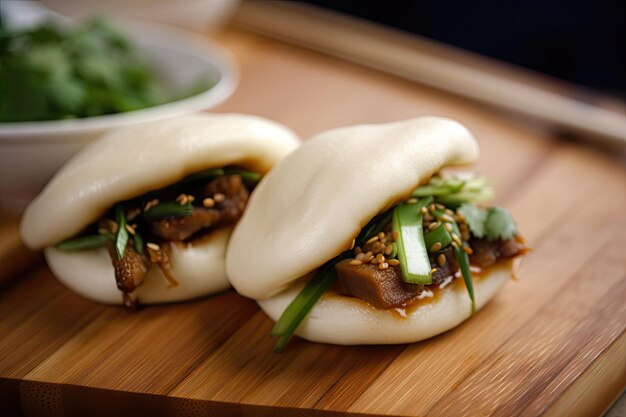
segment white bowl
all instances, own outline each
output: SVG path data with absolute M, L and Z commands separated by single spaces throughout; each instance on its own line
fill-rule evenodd
M 55 121 L 0 123 L 0 206 L 11 211 L 21 211 L 30 200 L 36 195 L 59 168 L 74 154 L 92 140 L 113 128 L 173 117 L 211 108 L 228 98 L 235 90 L 238 80 L 238 73 L 233 59 L 227 51 L 203 38 L 180 29 L 152 23 L 132 21 L 124 21 L 122 26 L 137 46 L 138 50 L 151 64 L 160 82 L 178 91 L 188 88 L 203 77 L 215 82 L 213 88 L 194 96 L 169 103 L 135 111 L 87 118 Z

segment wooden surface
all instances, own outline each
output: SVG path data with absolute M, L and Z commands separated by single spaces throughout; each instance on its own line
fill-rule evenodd
M 231 29 L 218 37 L 232 51 L 241 64 L 241 86 L 234 96 L 217 110 L 259 114 L 286 123 L 303 137 L 335 126 L 366 122 L 381 122 L 432 114 L 455 118 L 468 126 L 478 138 L 483 154 L 477 169 L 495 180 L 499 203 L 510 208 L 534 251 L 526 258 L 519 273 L 522 280 L 508 283 L 502 292 L 472 320 L 438 337 L 412 345 L 341 347 L 296 340 L 283 355 L 271 354 L 273 340 L 267 336 L 272 322 L 251 301 L 230 292 L 179 305 L 151 307 L 136 313 L 90 303 L 62 287 L 42 263 L 29 263 L 29 268 L 0 291 L 0 402 L 3 415 L 132 415 L 305 416 L 348 415 L 473 416 L 600 415 L 626 386 L 626 171 L 621 160 L 601 151 L 562 141 L 481 107 L 440 92 L 332 58 Z M 14 238 L 14 232 L 3 228 L 0 243 Z M 14 259 L 3 253 L 2 265 Z

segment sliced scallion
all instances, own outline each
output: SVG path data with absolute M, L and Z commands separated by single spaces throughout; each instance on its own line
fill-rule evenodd
M 455 256 L 465 283 L 471 303 L 471 314 L 475 314 L 475 298 L 468 254 L 464 250 L 462 245 L 455 244 L 454 247 Z M 451 222 L 452 229 L 452 233 L 457 235 L 460 239 L 462 235 L 455 220 Z M 441 220 L 444 213 L 440 210 L 435 210 L 434 214 L 437 219 Z
M 94 249 L 102 247 L 114 240 L 114 236 L 111 234 L 99 234 L 93 235 L 84 236 L 69 240 L 63 242 L 56 245 L 56 248 L 66 251 L 78 251 Z
M 351 251 L 346 251 L 329 261 L 319 268 L 315 275 L 305 286 L 284 311 L 279 319 L 275 324 L 270 333 L 273 336 L 280 336 L 273 351 L 277 353 L 282 351 L 300 324 L 306 317 L 317 301 L 336 279 L 337 275 L 336 271 L 334 267 L 336 263 L 348 258 L 351 256 Z
M 441 243 L 441 246 L 439 250 L 444 248 L 448 246 L 452 242 L 452 238 L 449 232 L 445 228 L 444 226 L 439 226 L 439 227 L 429 232 L 424 235 L 424 239 L 426 248 L 430 251 L 430 249 L 437 242 Z
M 186 216 L 191 215 L 193 211 L 193 207 L 191 203 L 183 205 L 173 202 L 167 202 L 158 204 L 152 207 L 148 210 L 143 213 L 143 217 L 147 220 L 152 221 L 158 220 L 169 217 L 182 217 Z
M 118 224 L 118 228 L 116 236 L 116 250 L 119 260 L 123 259 L 125 251 L 126 246 L 129 238 L 127 229 L 126 228 L 126 219 L 123 208 L 119 204 L 115 208 L 115 212 L 116 220 Z
M 472 279 L 471 274 L 468 254 L 464 251 L 462 247 L 454 247 L 455 255 L 467 289 L 471 302 L 471 314 L 473 315 L 476 309 L 475 304 L 475 298 Z
M 430 183 L 423 186 L 421 186 L 414 190 L 411 196 L 414 197 L 423 197 L 445 195 L 459 192 L 463 187 L 466 182 L 454 179 L 443 180 L 438 182 L 433 179 Z
M 432 283 L 432 278 L 431 267 L 426 247 L 424 241 L 421 208 L 427 206 L 433 202 L 432 196 L 420 199 L 417 203 L 411 204 L 401 203 L 393 210 L 392 227 L 393 233 L 397 232 L 398 236 L 396 241 L 397 249 L 397 257 L 400 262 L 400 266 L 403 280 L 408 283 L 428 285 Z
M 261 180 L 262 176 L 261 174 L 254 172 L 240 169 L 232 168 L 225 168 L 223 172 L 227 175 L 239 175 L 245 183 L 253 184 L 257 183 Z
M 142 254 L 143 254 L 144 250 L 144 243 L 143 239 L 139 233 L 135 231 L 135 234 L 133 238 L 134 242 L 134 248 L 137 253 Z

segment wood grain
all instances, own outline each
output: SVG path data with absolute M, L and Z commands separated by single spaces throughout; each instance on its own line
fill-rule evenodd
M 340 347 L 297 340 L 281 355 L 271 354 L 270 321 L 252 302 L 231 291 L 186 303 L 147 308 L 132 315 L 119 308 L 96 305 L 66 290 L 41 263 L 10 274 L 17 277 L 0 292 L 0 397 L 4 415 L 99 415 L 342 416 L 376 415 L 433 416 L 475 416 L 600 415 L 626 385 L 626 219 L 626 169 L 616 158 L 597 150 L 562 141 L 511 119 L 446 94 L 364 68 L 232 29 L 218 39 L 233 51 L 241 65 L 242 83 L 236 94 L 217 110 L 260 114 L 284 122 L 304 137 L 328 128 L 355 123 L 388 121 L 428 114 L 446 115 L 463 122 L 477 135 L 483 153 L 477 169 L 496 180 L 498 203 L 510 208 L 533 249 L 519 271 L 522 280 L 510 283 L 486 308 L 460 327 L 427 341 L 409 345 Z M 15 226 L 11 232 L 0 233 L 0 250 L 7 241 L 15 242 Z M 11 258 L 12 250 L 0 251 L 2 263 Z

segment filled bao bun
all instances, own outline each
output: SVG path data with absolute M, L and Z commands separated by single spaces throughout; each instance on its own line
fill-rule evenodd
M 475 162 L 479 155 L 478 145 L 468 130 L 456 121 L 435 117 L 426 117 L 411 120 L 379 125 L 364 125 L 335 129 L 315 136 L 278 164 L 258 186 L 231 238 L 227 252 L 227 273 L 235 289 L 241 294 L 257 300 L 261 307 L 275 322 L 303 287 L 304 281 L 328 260 L 351 248 L 353 240 L 372 217 L 407 198 L 418 185 L 426 183 L 432 175 L 444 167 Z M 405 318 L 400 317 L 398 311 L 375 308 L 362 300 L 329 291 L 325 293 L 296 331 L 299 336 L 312 341 L 340 344 L 383 344 L 415 342 L 438 334 L 456 326 L 470 316 L 470 301 L 462 280 L 456 279 L 431 300 L 418 303 L 415 308 L 407 309 Z M 474 283 L 477 309 L 482 307 L 496 292 L 510 274 L 510 263 L 504 263 Z
M 83 296 L 99 302 L 117 304 L 122 302 L 121 292 L 117 289 L 111 260 L 105 248 L 82 251 L 68 252 L 53 248 L 59 243 L 76 235 L 103 216 L 114 204 L 175 183 L 188 175 L 207 169 L 234 166 L 263 174 L 267 173 L 278 161 L 298 146 L 298 141 L 292 132 L 277 123 L 253 116 L 227 114 L 223 115 L 193 115 L 150 124 L 144 124 L 112 131 L 90 145 L 74 157 L 61 169 L 27 209 L 21 222 L 21 236 L 26 245 L 33 249 L 45 248 L 45 256 L 52 271 L 66 285 Z M 228 288 L 224 260 L 226 246 L 232 227 L 221 227 L 200 238 L 187 242 L 171 242 L 171 269 L 178 282 L 177 286 L 169 288 L 161 269 L 151 265 L 143 284 L 135 290 L 141 303 L 157 303 L 183 300 L 208 294 Z

